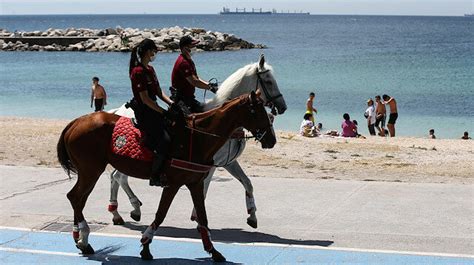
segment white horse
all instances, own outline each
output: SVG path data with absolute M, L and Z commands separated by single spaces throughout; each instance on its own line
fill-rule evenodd
M 273 70 L 271 66 L 265 63 L 265 57 L 261 55 L 259 62 L 242 67 L 225 80 L 221 85 L 214 98 L 206 102 L 204 107 L 206 111 L 221 105 L 226 101 L 252 91 L 257 91 L 266 104 L 271 107 L 274 114 L 283 114 L 287 108 L 285 101 L 273 76 Z M 247 211 L 250 216 L 247 219 L 247 224 L 254 228 L 257 228 L 256 206 L 253 194 L 253 187 L 251 181 L 242 169 L 237 160 L 242 153 L 245 147 L 245 140 L 242 136 L 237 138 L 229 139 L 226 143 L 214 156 L 214 163 L 218 167 L 223 167 L 244 186 L 246 193 L 246 201 Z M 134 209 L 130 214 L 132 219 L 139 221 L 141 217 L 140 207 L 142 204 L 130 188 L 128 184 L 128 176 L 116 170 L 111 173 L 111 195 L 110 199 L 109 210 L 113 215 L 113 221 L 115 225 L 125 223 L 117 210 L 118 204 L 117 199 L 119 186 L 121 186 L 128 196 L 131 204 Z M 133 111 L 124 107 L 124 105 L 118 109 L 110 111 L 116 114 L 129 117 L 133 117 Z M 215 171 L 216 167 L 213 167 L 204 181 L 204 195 L 206 195 L 209 187 L 210 182 Z M 196 220 L 196 214 L 194 209 L 190 220 Z

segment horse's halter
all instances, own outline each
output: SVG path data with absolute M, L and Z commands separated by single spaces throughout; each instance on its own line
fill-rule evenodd
M 269 128 L 272 127 L 272 123 L 270 121 L 267 127 L 262 128 L 258 128 L 254 129 L 252 133 L 255 140 L 260 142 L 266 134 Z M 253 114 L 257 113 L 256 112 L 254 105 L 255 104 L 251 102 L 250 105 L 250 112 Z M 262 104 L 264 103 L 257 102 L 257 106 L 258 104 Z M 253 117 L 257 118 L 254 114 Z M 248 137 L 251 138 L 253 137 Z
M 276 107 L 275 106 L 273 102 L 274 100 L 278 98 L 283 97 L 284 96 L 280 93 L 274 96 L 271 96 L 262 79 L 261 75 L 270 71 L 269 69 L 264 70 L 259 72 L 257 67 L 257 73 L 256 71 L 257 77 L 257 81 L 255 91 L 255 93 L 258 89 L 258 85 L 260 84 L 261 89 L 265 95 L 265 96 L 267 100 L 266 105 L 270 107 L 271 108 L 271 112 L 273 115 L 277 115 Z

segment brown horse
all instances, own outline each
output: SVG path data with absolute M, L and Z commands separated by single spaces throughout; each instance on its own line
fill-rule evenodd
M 75 185 L 67 195 L 74 211 L 74 222 L 73 237 L 78 248 L 85 254 L 93 254 L 94 250 L 88 242 L 89 228 L 82 212 L 84 208 L 88 197 L 105 168 L 109 164 L 124 173 L 136 178 L 147 179 L 151 172 L 151 162 L 140 161 L 114 154 L 111 150 L 112 133 L 116 122 L 121 116 L 102 112 L 87 115 L 77 118 L 66 126 L 62 133 L 57 146 L 58 160 L 69 176 L 71 172 L 77 173 L 78 177 Z M 201 114 L 196 114 L 186 118 L 185 124 L 176 124 L 170 128 L 173 138 L 171 154 L 171 158 L 189 161 L 202 168 L 213 165 L 213 156 L 237 128 L 244 127 L 260 140 L 263 148 L 272 148 L 276 142 L 275 134 L 261 99 L 253 93 L 245 95 L 230 101 L 220 107 Z M 203 194 L 203 180 L 207 172 L 185 169 L 167 164 L 164 170 L 168 180 L 168 186 L 164 188 L 156 215 L 154 220 L 143 234 L 141 241 L 144 249 L 140 252 L 142 259 L 154 259 L 148 248 L 153 236 L 159 226 L 163 221 L 176 194 L 181 186 L 186 185 L 190 192 L 198 218 L 198 229 L 201 235 L 205 250 L 211 254 L 214 261 L 225 261 L 224 257 L 214 248 L 210 238 Z

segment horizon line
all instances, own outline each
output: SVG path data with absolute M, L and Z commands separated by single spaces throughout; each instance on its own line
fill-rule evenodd
M 64 13 L 32 14 L 27 13 L 23 14 L 0 14 L 0 18 L 2 16 L 50 16 L 59 15 L 63 16 L 72 15 L 208 15 L 227 16 L 229 15 L 224 15 L 217 13 L 92 13 L 94 14 L 86 13 Z M 416 16 L 425 17 L 463 17 L 467 14 L 472 14 L 470 13 L 465 13 L 461 15 L 438 15 L 432 14 L 434 15 L 424 14 L 339 14 L 335 13 L 331 14 L 317 14 L 309 13 L 310 16 L 393 16 L 412 17 Z M 280 15 L 293 15 L 294 13 L 285 14 L 287 13 L 277 14 Z M 258 14 L 253 14 L 250 16 L 258 16 Z M 240 15 L 233 14 L 232 17 Z M 246 16 L 246 14 L 241 14 L 241 16 Z

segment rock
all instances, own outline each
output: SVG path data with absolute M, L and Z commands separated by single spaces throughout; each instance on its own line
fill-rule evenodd
M 25 43 L 18 42 L 14 44 L 7 44 L 4 42 L 0 42 L 0 48 L 3 50 L 32 50 L 61 51 L 65 50 L 72 51 L 110 51 L 121 52 L 128 51 L 139 43 L 145 38 L 150 38 L 156 43 L 161 52 L 171 52 L 179 50 L 179 39 L 183 36 L 190 36 L 199 41 L 195 51 L 211 51 L 232 50 L 258 48 L 266 48 L 266 46 L 259 44 L 254 44 L 236 37 L 235 35 L 218 32 L 207 31 L 201 28 L 183 28 L 176 26 L 173 27 L 157 29 L 149 29 L 125 28 L 117 27 L 116 29 L 110 28 L 101 30 L 97 29 L 78 28 L 58 29 L 49 28 L 47 31 L 16 32 L 12 33 L 4 29 L 0 29 L 0 36 L 17 36 L 21 35 L 27 37 L 37 36 L 38 37 L 99 37 L 68 46 L 62 46 L 57 44 L 47 45 L 46 46 L 36 45 L 31 46 Z
M 154 37 L 154 35 L 150 32 L 142 32 L 141 35 L 143 38 L 148 38 L 150 39 Z
M 116 29 L 111 28 L 107 28 L 105 31 L 105 35 L 118 35 L 118 33 Z
M 192 30 L 191 28 L 191 32 L 194 34 L 206 33 L 206 31 L 204 29 L 200 28 L 193 28 Z
M 78 36 L 78 32 L 73 30 L 74 31 L 71 31 L 67 32 L 65 36 Z
M 51 45 L 46 45 L 48 46 L 44 46 L 44 50 L 47 51 L 54 51 L 56 48 L 55 47 Z

